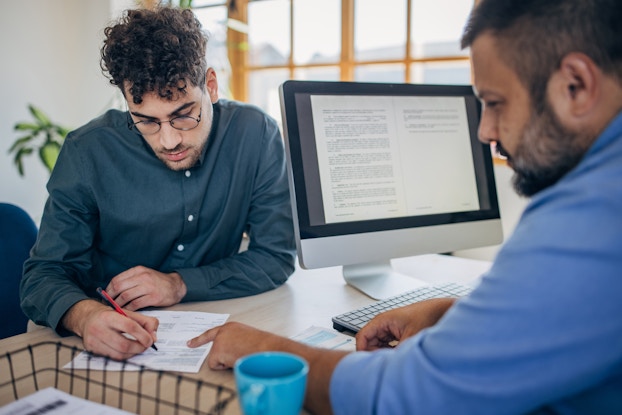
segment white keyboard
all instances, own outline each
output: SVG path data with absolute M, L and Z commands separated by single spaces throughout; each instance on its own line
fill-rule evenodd
M 380 300 L 367 306 L 347 312 L 332 318 L 333 328 L 339 331 L 348 331 L 356 333 L 370 320 L 379 313 L 417 302 L 432 298 L 460 297 L 469 293 L 473 287 L 452 283 L 447 284 L 426 286 L 385 299 Z

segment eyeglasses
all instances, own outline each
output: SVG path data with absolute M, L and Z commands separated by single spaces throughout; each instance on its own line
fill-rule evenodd
M 169 123 L 174 128 L 178 130 L 185 131 L 191 130 L 197 127 L 201 120 L 202 111 L 203 93 L 202 94 L 200 111 L 197 118 L 185 115 L 174 117 L 167 121 L 145 120 L 133 123 L 128 110 L 127 116 L 128 118 L 128 127 L 131 131 L 134 127 L 143 135 L 151 135 L 160 131 L 162 123 Z

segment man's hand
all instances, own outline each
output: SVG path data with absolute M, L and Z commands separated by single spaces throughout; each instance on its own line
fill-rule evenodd
M 241 357 L 256 352 L 281 349 L 291 341 L 271 333 L 262 331 L 240 323 L 231 322 L 221 326 L 215 327 L 188 341 L 188 346 L 194 348 L 213 341 L 214 342 L 207 359 L 208 366 L 212 369 L 223 369 L 232 368 L 236 360 Z
M 292 353 L 303 357 L 309 364 L 309 370 L 305 403 L 305 407 L 312 413 L 327 415 L 332 414 L 329 396 L 329 386 L 332 373 L 339 362 L 348 352 L 316 348 L 267 332 L 256 329 L 237 322 L 229 322 L 224 325 L 208 330 L 199 336 L 188 341 L 187 346 L 192 347 L 198 347 L 209 342 L 214 342 L 207 358 L 208 366 L 213 369 L 224 369 L 233 367 L 237 359 L 251 353 L 265 351 L 282 351 Z
M 133 311 L 152 306 L 164 307 L 173 305 L 179 303 L 186 294 L 187 288 L 181 277 L 178 273 L 173 273 L 165 274 L 143 266 L 139 266 L 129 269 L 119 274 L 112 279 L 106 289 L 107 293 L 114 298 L 119 305 L 125 309 Z
M 156 333 L 159 322 L 156 318 L 144 316 L 141 314 L 126 310 L 128 317 L 123 316 L 104 304 L 94 300 L 84 300 L 77 303 L 69 309 L 63 318 L 62 325 L 82 338 L 85 349 L 94 353 L 112 358 L 116 360 L 124 360 L 143 352 L 156 341 Z
M 414 335 L 424 328 L 434 325 L 451 306 L 456 299 L 450 298 L 440 298 L 427 300 L 385 312 L 376 316 L 359 331 L 356 336 L 356 350 L 373 350 L 381 348 L 393 347 L 399 342 L 409 337 Z

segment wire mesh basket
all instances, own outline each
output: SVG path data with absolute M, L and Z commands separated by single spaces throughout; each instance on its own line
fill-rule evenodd
M 169 372 L 152 370 L 126 362 L 119 371 L 97 370 L 92 369 L 87 365 L 87 369 L 74 369 L 70 363 L 83 350 L 56 342 L 42 342 L 0 355 L 0 407 L 45 388 L 52 387 L 80 398 L 117 408 L 134 414 L 165 415 L 172 414 L 221 415 L 236 395 L 233 389 Z

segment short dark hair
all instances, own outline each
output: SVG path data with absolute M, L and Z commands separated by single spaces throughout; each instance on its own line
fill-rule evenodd
M 207 70 L 206 55 L 207 34 L 203 32 L 200 23 L 191 10 L 168 7 L 162 7 L 154 10 L 141 9 L 127 10 L 118 22 L 104 30 L 105 38 L 101 53 L 101 66 L 113 85 L 118 86 L 125 95 L 124 85 L 127 81 L 134 104 L 141 104 L 144 93 L 157 92 L 162 98 L 171 99 L 179 92 L 186 93 L 187 81 L 193 86 L 200 86 L 204 79 Z
M 462 38 L 462 48 L 469 47 L 481 33 L 490 32 L 497 39 L 501 57 L 516 73 L 521 82 L 529 91 L 537 113 L 542 113 L 546 94 L 546 86 L 551 75 L 558 68 L 563 57 L 572 52 L 579 52 L 589 56 L 604 73 L 614 77 L 622 84 L 622 0 L 481 0 L 471 13 Z

